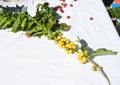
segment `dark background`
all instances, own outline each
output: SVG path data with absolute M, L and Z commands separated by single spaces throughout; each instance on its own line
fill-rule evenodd
M 102 0 L 105 5 L 106 6 L 110 6 L 113 2 L 115 0 Z

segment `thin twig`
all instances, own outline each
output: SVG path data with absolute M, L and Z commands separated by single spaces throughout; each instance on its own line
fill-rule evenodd
M 97 69 L 97 71 L 101 72 L 100 73 L 105 79 L 107 83 L 107 85 L 111 85 L 109 80 L 105 73 L 102 69 L 102 67 L 101 67 L 96 63 L 92 60 L 88 58 L 87 59 L 88 61 L 94 65 Z
M 102 69 L 100 70 L 99 71 L 105 79 L 107 81 L 107 85 L 111 85 L 109 80 L 104 71 Z

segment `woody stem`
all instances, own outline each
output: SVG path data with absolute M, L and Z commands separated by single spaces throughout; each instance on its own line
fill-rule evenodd
M 92 66 L 95 66 L 98 72 L 99 70 L 100 73 L 106 81 L 107 83 L 107 85 L 110 85 L 110 82 L 108 78 L 102 68 L 103 67 L 101 67 L 96 63 L 92 60 L 88 58 L 87 59 L 88 61 L 94 65 Z

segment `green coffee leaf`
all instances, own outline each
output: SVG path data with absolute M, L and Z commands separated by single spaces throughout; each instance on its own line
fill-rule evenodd
M 97 50 L 92 52 L 90 55 L 90 57 L 100 56 L 105 55 L 116 55 L 118 53 L 116 52 L 111 51 L 113 50 L 109 50 L 104 48 L 101 48 L 97 49 Z
M 20 21 L 20 16 L 18 16 L 14 23 L 12 27 L 12 31 L 11 29 L 12 32 L 17 32 L 19 27 Z
M 24 30 L 27 20 L 27 18 L 26 18 L 24 19 L 23 20 L 21 24 L 20 23 L 21 29 L 22 30 Z
M 25 30 L 29 30 L 33 27 L 31 26 L 35 23 L 32 21 L 30 22 L 25 23 L 27 24 L 27 25 Z
M 34 36 L 41 36 L 43 34 L 42 31 L 41 32 L 37 32 L 32 35 Z
M 6 19 L 8 20 L 3 24 L 2 29 L 4 29 L 11 25 L 14 20 L 12 18 L 8 18 L 10 19 Z
M 3 16 L 0 20 L 0 25 L 1 25 L 6 21 L 8 17 Z
M 63 30 L 61 31 L 66 31 L 70 30 L 71 26 L 69 26 L 65 23 L 60 23 L 59 29 Z

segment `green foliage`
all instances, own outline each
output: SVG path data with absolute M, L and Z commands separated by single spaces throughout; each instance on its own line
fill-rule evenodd
M 13 32 L 24 31 L 26 32 L 26 35 L 34 36 L 35 37 L 39 37 L 39 38 L 43 35 L 47 37 L 49 39 L 55 39 L 57 35 L 61 35 L 63 33 L 60 31 L 68 31 L 70 28 L 70 26 L 65 23 L 58 23 L 60 18 L 60 15 L 56 13 L 54 9 L 50 7 L 49 8 L 49 4 L 50 3 L 46 2 L 43 4 L 38 4 L 37 7 L 37 11 L 35 16 L 34 17 L 30 16 L 27 12 L 14 12 L 14 13 L 9 11 L 1 10 L 0 13 L 0 29 L 3 30 L 1 29 L 6 29 L 11 28 L 12 33 Z M 113 51 L 102 48 L 98 49 L 99 50 L 94 51 L 90 48 L 89 47 L 85 40 L 81 39 L 80 40 L 79 36 L 77 41 L 81 44 L 81 47 L 79 48 L 82 52 L 86 51 L 88 52 L 87 55 L 89 58 L 93 58 L 93 57 L 102 55 L 106 55 L 110 54 L 111 55 L 115 55 L 116 53 L 117 52 L 113 52 Z M 54 35 L 54 34 L 56 32 L 60 34 Z M 120 17 L 120 16 L 116 15 L 114 16 Z M 118 13 L 118 12 L 119 11 L 115 12 Z
M 112 8 L 108 11 L 112 18 L 115 18 L 120 19 L 120 7 L 116 8 Z M 117 27 L 120 27 L 120 22 L 117 21 L 116 23 Z
M 117 22 L 117 25 L 120 29 L 120 22 Z
M 27 20 L 27 18 L 24 18 L 20 25 L 22 29 L 23 30 L 24 30 Z
M 12 26 L 12 30 L 10 31 L 15 32 L 20 31 L 18 30 L 20 22 L 20 17 L 19 15 Z
M 87 57 L 91 59 L 97 56 L 108 55 L 116 55 L 117 53 L 118 52 L 114 52 L 114 51 L 103 48 L 100 48 L 96 50 L 91 49 L 88 45 L 85 40 L 81 39 L 80 40 L 79 36 L 77 41 L 81 46 L 78 50 L 80 49 L 82 52 L 87 51 L 88 52 Z
M 97 49 L 97 50 L 92 52 L 90 55 L 91 58 L 96 56 L 107 55 L 116 55 L 118 53 L 116 52 L 111 51 L 113 50 L 109 50 L 104 48 L 101 48 Z
M 120 8 L 112 8 L 108 11 L 112 17 L 113 18 L 120 18 Z
M 7 19 L 7 17 L 2 16 L 0 19 L 0 25 L 2 25 Z
M 4 26 L 3 24 L 2 29 L 4 29 L 11 26 L 13 21 L 15 21 L 11 18 L 12 17 L 8 18 L 6 23 L 4 23 Z
M 38 4 L 37 7 L 37 11 L 35 16 L 34 17 L 30 16 L 27 12 L 12 12 L 4 10 L 1 10 L 0 13 L 0 29 L 3 29 L 12 28 L 11 31 L 13 32 L 24 31 L 31 36 L 42 37 L 40 36 L 44 35 L 49 39 L 54 39 L 55 37 L 52 33 L 56 31 L 57 29 L 61 34 L 61 31 L 66 31 L 70 29 L 70 25 L 69 27 L 66 23 L 59 23 L 59 20 L 61 17 L 53 8 L 49 7 L 49 3 L 47 2 L 43 3 L 45 4 Z

